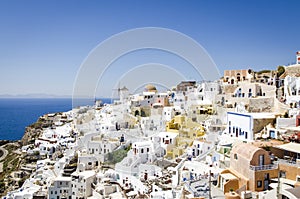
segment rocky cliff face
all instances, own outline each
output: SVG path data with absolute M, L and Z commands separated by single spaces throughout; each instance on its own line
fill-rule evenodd
M 41 116 L 36 122 L 32 124 L 27 127 L 26 126 L 25 132 L 21 140 L 22 145 L 24 146 L 29 144 L 33 144 L 36 138 L 38 138 L 42 133 L 42 129 L 45 128 L 49 127 L 53 124 L 53 120 L 47 118 L 47 115 L 43 115 L 45 116 Z
M 23 146 L 31 144 L 33 144 L 35 139 L 39 137 L 41 134 L 42 130 L 37 128 L 34 128 L 29 126 L 28 128 L 27 126 L 24 134 L 21 140 L 21 142 Z

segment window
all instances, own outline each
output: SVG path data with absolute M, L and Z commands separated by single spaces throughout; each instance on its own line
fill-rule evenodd
M 237 160 L 238 158 L 237 154 L 234 154 L 234 159 Z
M 257 182 L 257 188 L 261 188 L 262 186 L 262 182 L 263 181 L 259 180 Z
M 144 149 L 142 147 L 141 152 L 142 153 L 144 153 Z

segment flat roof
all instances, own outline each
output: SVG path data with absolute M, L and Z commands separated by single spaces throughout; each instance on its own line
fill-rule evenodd
M 284 129 L 292 131 L 300 131 L 300 127 L 299 126 L 297 127 L 282 127 L 282 129 Z
M 294 187 L 296 188 L 286 189 L 287 193 L 288 192 L 295 196 L 297 197 L 295 198 L 300 198 L 300 187 Z
M 289 189 L 293 186 L 285 184 L 284 184 L 279 185 L 283 188 L 281 189 L 287 190 L 285 189 Z M 268 185 L 274 189 L 278 187 L 278 183 L 272 183 Z M 276 179 L 271 179 L 275 181 L 278 179 L 274 180 Z
M 286 144 L 275 146 L 274 147 L 284 150 L 296 153 L 300 153 L 300 144 L 291 142 Z
M 63 176 L 59 176 L 57 177 L 56 177 L 54 181 L 71 181 L 72 178 L 70 177 Z
M 280 181 L 282 184 L 289 185 L 289 187 L 295 186 L 295 185 L 297 182 L 296 181 L 284 178 L 280 178 Z M 278 178 L 272 178 L 272 181 L 278 182 Z
M 83 177 L 83 179 L 86 179 L 95 175 L 96 175 L 95 171 L 93 170 L 85 170 L 87 171 L 78 172 L 76 171 L 71 174 L 72 176 L 76 176 L 77 175 Z
M 237 179 L 237 177 L 230 173 L 223 173 L 225 174 L 220 174 L 222 178 L 227 179 L 225 180 L 230 180 Z
M 171 137 L 171 138 L 175 138 L 174 137 L 178 136 L 179 133 L 174 132 L 170 132 L 162 131 L 164 132 L 159 132 L 158 136 L 161 137 L 165 137 L 167 135 Z
M 247 117 L 253 117 L 253 119 L 274 119 L 276 114 L 278 113 L 261 112 L 259 113 L 244 113 L 234 112 L 228 111 L 227 114 L 242 116 Z
M 276 117 L 274 116 L 278 113 L 251 113 L 251 115 L 252 115 L 254 119 L 266 119 L 264 118 L 272 119 Z

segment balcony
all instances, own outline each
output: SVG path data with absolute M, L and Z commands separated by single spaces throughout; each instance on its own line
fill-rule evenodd
M 268 164 L 270 165 L 266 165 L 256 166 L 250 165 L 249 169 L 255 171 L 270 170 L 276 169 L 278 168 L 278 164 Z
M 282 164 L 291 166 L 296 167 L 300 167 L 300 160 L 298 159 L 294 160 L 286 159 L 278 159 L 276 162 L 276 164 Z

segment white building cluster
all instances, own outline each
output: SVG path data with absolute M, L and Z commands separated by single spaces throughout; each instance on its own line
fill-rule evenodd
M 183 81 L 171 90 L 160 92 L 152 85 L 147 85 L 143 93 L 131 95 L 126 87 L 119 89 L 120 99 L 111 104 L 100 105 L 97 101 L 95 106 L 80 107 L 65 113 L 51 127 L 43 128 L 42 133 L 32 144 L 22 147 L 22 153 L 39 156 L 37 162 L 33 164 L 32 173 L 20 188 L 8 193 L 5 198 L 10 199 L 37 198 L 62 199 L 113 198 L 188 198 L 219 196 L 227 197 L 232 191 L 228 190 L 227 182 L 234 182 L 233 191 L 245 199 L 249 191 L 253 194 L 262 190 L 260 182 L 253 182 L 238 176 L 234 171 L 237 167 L 240 172 L 251 170 L 255 171 L 267 168 L 276 170 L 279 163 L 270 162 L 266 165 L 261 155 L 258 166 L 251 162 L 245 170 L 236 166 L 239 158 L 246 161 L 251 156 L 235 145 L 245 142 L 252 144 L 251 147 L 262 154 L 269 154 L 252 146 L 263 140 L 273 141 L 283 139 L 298 142 L 298 133 L 300 122 L 299 110 L 300 98 L 300 81 L 298 76 L 294 75 L 295 67 L 300 67 L 298 61 L 296 65 L 285 67 L 285 71 L 280 77 L 275 75 L 274 71 L 268 72 L 263 82 L 253 70 L 237 70 L 225 71 L 223 80 L 212 82 Z M 290 150 L 295 154 L 295 159 L 290 157 L 292 162 L 299 162 L 300 151 Z M 271 181 L 271 176 L 266 176 L 265 183 Z M 284 189 L 277 193 L 284 195 Z M 257 198 L 264 198 L 258 192 Z M 267 191 L 267 186 L 263 186 L 263 191 Z M 47 117 L 56 117 L 50 113 Z M 229 154 L 232 148 L 235 154 Z M 247 181 L 249 186 L 242 184 Z M 269 157 L 265 161 L 272 161 Z M 252 184 L 258 183 L 256 187 Z

